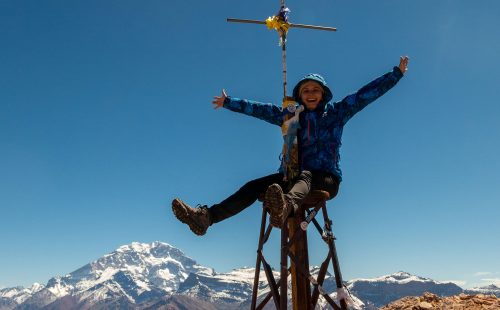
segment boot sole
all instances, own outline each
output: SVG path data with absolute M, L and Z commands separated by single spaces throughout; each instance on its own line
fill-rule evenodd
M 205 234 L 207 230 L 205 230 L 194 222 L 195 221 L 190 220 L 190 218 L 187 210 L 183 203 L 178 199 L 177 198 L 172 201 L 172 208 L 173 212 L 177 219 L 183 223 L 188 225 L 191 231 L 197 235 L 201 236 Z
M 188 224 L 188 220 L 189 216 L 186 209 L 180 200 L 176 198 L 172 202 L 172 210 L 174 214 L 178 220 L 185 224 Z
M 285 207 L 285 202 L 283 192 L 280 186 L 276 184 L 270 185 L 266 192 L 265 197 L 270 214 L 270 224 L 275 227 L 280 228 L 282 227 L 284 222 L 283 215 L 283 211 Z

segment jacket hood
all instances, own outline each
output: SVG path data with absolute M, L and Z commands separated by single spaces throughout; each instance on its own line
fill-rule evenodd
M 302 78 L 296 85 L 293 90 L 293 96 L 294 100 L 300 104 L 304 104 L 301 101 L 299 93 L 300 87 L 302 84 L 308 81 L 314 81 L 320 84 L 324 90 L 323 99 L 322 105 L 323 105 L 330 101 L 333 97 L 333 95 L 327 84 L 325 80 L 321 75 L 313 73 L 311 73 Z

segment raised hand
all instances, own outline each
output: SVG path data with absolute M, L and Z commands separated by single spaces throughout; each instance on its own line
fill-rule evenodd
M 224 89 L 222 89 L 222 93 L 221 96 L 214 96 L 214 100 L 212 102 L 213 106 L 214 104 L 214 109 L 217 109 L 222 107 L 226 98 L 227 98 L 227 95 Z
M 409 58 L 408 56 L 401 56 L 400 59 L 399 68 L 404 75 L 406 73 L 408 64 Z

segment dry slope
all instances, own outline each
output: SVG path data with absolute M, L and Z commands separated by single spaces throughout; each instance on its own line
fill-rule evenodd
M 418 297 L 406 297 L 391 303 L 379 309 L 382 310 L 449 310 L 481 310 L 500 309 L 500 299 L 492 295 L 482 295 L 484 294 L 470 295 L 463 294 L 447 297 L 439 297 L 431 293 L 426 293 L 422 296 Z

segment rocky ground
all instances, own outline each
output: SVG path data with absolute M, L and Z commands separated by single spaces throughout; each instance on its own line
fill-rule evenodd
M 430 309 L 449 310 L 479 310 L 500 309 L 500 298 L 498 298 L 493 295 L 482 295 L 484 294 L 470 295 L 462 294 L 449 297 L 439 297 L 436 295 L 430 293 L 426 293 L 422 296 L 418 297 L 406 297 L 391 303 L 379 309 L 382 310 L 426 310 Z

